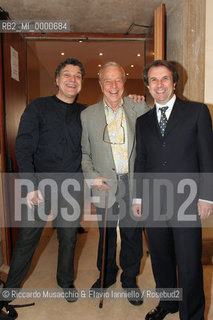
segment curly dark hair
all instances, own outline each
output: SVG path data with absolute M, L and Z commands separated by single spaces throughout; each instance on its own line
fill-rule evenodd
M 149 84 L 148 79 L 148 73 L 151 67 L 154 67 L 163 66 L 170 70 L 172 74 L 173 79 L 173 83 L 177 84 L 178 80 L 179 77 L 176 69 L 172 63 L 168 61 L 164 60 L 156 60 L 151 63 L 151 64 L 146 66 L 143 72 L 143 79 L 146 86 L 150 85 Z
M 85 70 L 83 65 L 77 58 L 71 57 L 73 58 L 68 58 L 60 63 L 57 67 L 55 73 L 55 81 L 56 79 L 59 75 L 61 70 L 67 65 L 79 66 L 80 69 L 82 74 L 82 79 L 84 79 L 85 75 Z

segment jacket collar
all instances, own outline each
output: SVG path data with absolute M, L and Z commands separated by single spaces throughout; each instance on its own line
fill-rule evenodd
M 181 120 L 182 117 L 184 117 L 184 115 L 183 111 L 184 107 L 179 98 L 176 98 L 171 114 L 167 123 L 167 124 L 164 137 L 165 137 L 171 132 Z M 149 112 L 147 115 L 147 120 L 149 123 L 160 137 L 162 138 L 158 122 L 157 117 L 156 108 L 156 104 Z

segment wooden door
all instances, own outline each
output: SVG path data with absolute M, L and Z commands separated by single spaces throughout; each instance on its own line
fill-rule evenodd
M 165 4 L 161 4 L 160 6 L 155 9 L 154 16 L 154 60 L 163 59 L 165 59 Z
M 1 99 L 1 122 L 3 125 L 1 128 L 2 172 L 8 173 L 3 175 L 3 195 L 4 199 L 2 211 L 2 221 L 1 221 L 3 253 L 4 263 L 8 264 L 10 262 L 12 250 L 17 238 L 18 232 L 17 228 L 8 228 L 11 224 L 12 219 L 14 212 L 14 189 L 12 184 L 13 178 L 11 178 L 13 171 L 17 173 L 17 166 L 15 156 L 15 140 L 21 115 L 26 106 L 26 70 L 25 47 L 25 41 L 21 34 L 14 33 L 4 33 L 1 38 L 2 54 L 3 55 L 1 60 L 2 74 L 1 91 L 3 95 L 3 99 Z M 12 67 L 11 56 L 12 52 L 16 52 L 18 63 L 18 76 L 16 80 L 12 73 Z
M 165 51 L 165 42 L 166 44 L 165 35 L 165 4 L 161 4 L 160 6 L 155 9 L 154 14 L 153 22 L 153 26 L 149 31 L 146 42 L 145 64 L 146 65 L 150 64 L 153 60 L 164 59 L 166 58 Z M 145 88 L 145 91 L 146 101 L 149 106 L 153 106 L 154 102 L 154 101 L 149 92 L 147 88 Z

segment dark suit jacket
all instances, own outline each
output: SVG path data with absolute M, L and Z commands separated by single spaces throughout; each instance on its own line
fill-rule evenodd
M 144 115 L 138 118 L 136 124 L 136 150 L 135 173 L 160 173 L 167 177 L 170 173 L 183 174 L 179 176 L 183 178 L 192 177 L 187 173 L 193 173 L 193 177 L 199 172 L 199 189 L 197 196 L 201 199 L 209 200 L 213 201 L 213 188 L 212 184 L 213 160 L 213 147 L 212 124 L 210 113 L 206 105 L 182 100 L 177 97 L 175 103 L 167 124 L 164 137 L 162 137 L 159 126 L 156 113 L 156 107 Z M 142 187 L 141 180 L 143 179 L 137 177 L 137 185 L 135 195 L 137 198 L 141 198 Z M 202 177 L 200 173 L 204 173 Z

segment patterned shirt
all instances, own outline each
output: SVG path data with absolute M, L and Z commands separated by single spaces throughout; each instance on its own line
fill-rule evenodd
M 115 164 L 117 174 L 123 174 L 128 173 L 128 141 L 127 126 L 125 113 L 123 107 L 123 99 L 118 109 L 114 112 L 111 108 L 107 106 L 104 101 L 104 107 L 106 119 L 107 127 L 105 134 L 104 141 L 108 140 L 111 144 L 112 152 Z M 109 135 L 107 138 L 107 130 Z

